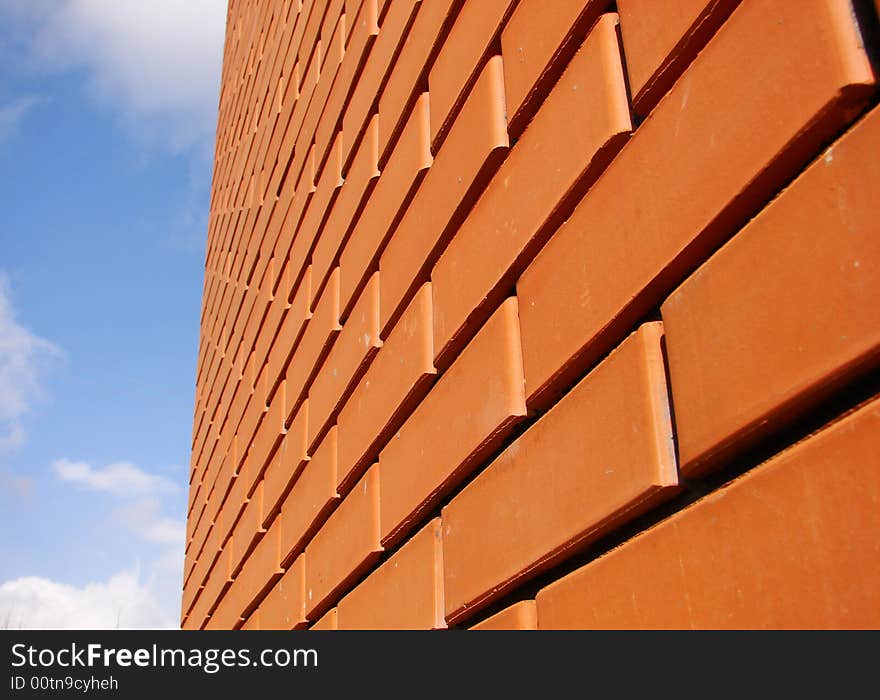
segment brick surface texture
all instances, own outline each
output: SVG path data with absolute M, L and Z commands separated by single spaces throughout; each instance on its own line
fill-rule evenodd
M 196 383 L 181 619 L 185 629 L 353 629 L 751 628 L 880 627 L 880 146 L 878 18 L 873 2 L 730 0 L 229 0 L 219 106 Z

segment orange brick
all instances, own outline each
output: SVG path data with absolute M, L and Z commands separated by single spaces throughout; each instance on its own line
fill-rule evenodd
M 237 617 L 244 619 L 256 608 L 262 598 L 275 584 L 284 572 L 280 567 L 280 542 L 281 524 L 277 519 L 257 543 L 224 596 L 231 598 L 230 605 L 233 605 Z
M 383 550 L 379 540 L 379 480 L 378 467 L 374 466 L 364 475 L 306 547 L 306 615 L 311 619 L 315 619 L 336 602 L 346 587 L 372 566 Z
M 361 217 L 355 225 L 340 257 L 341 279 L 341 304 L 344 314 L 350 309 L 370 275 L 378 266 L 379 256 L 421 181 L 422 174 L 433 162 L 428 141 L 428 96 L 425 92 L 416 103 L 408 123 L 371 196 L 366 205 Z
M 619 0 L 617 7 L 622 19 L 621 31 L 635 110 L 642 115 L 647 115 L 737 6 L 741 0 L 675 0 L 659 6 L 650 0 Z
M 380 128 L 380 167 L 384 167 L 393 146 L 404 125 L 405 117 L 423 89 L 421 81 L 427 67 L 431 64 L 463 0 L 435 0 L 421 3 L 418 12 L 395 63 L 394 68 L 379 100 Z
M 439 500 L 473 471 L 483 459 L 494 451 L 525 414 L 519 330 L 516 298 L 511 298 L 505 302 L 424 399 L 380 454 L 381 506 L 382 543 L 387 547 L 404 537 Z
M 309 401 L 305 400 L 301 405 L 283 438 L 281 444 L 270 461 L 264 476 L 264 527 L 279 509 L 289 489 L 299 476 L 309 459 L 306 448 L 309 408 Z
M 287 366 L 286 379 L 288 422 L 292 419 L 293 414 L 306 397 L 308 389 L 321 362 L 328 352 L 341 328 L 339 321 L 339 268 L 336 268 L 322 294 L 313 316 L 309 322 L 299 346 Z
M 255 435 L 252 447 L 252 453 L 254 461 L 255 478 L 259 478 L 263 473 L 269 461 L 275 453 L 281 442 L 284 433 L 285 413 L 286 406 L 285 399 L 286 394 L 284 381 L 276 391 L 267 410 L 262 419 Z
M 347 165 L 352 158 L 354 146 L 358 144 L 370 114 L 377 111 L 379 98 L 393 65 L 393 61 L 400 49 L 407 32 L 419 9 L 421 0 L 405 0 L 404 2 L 392 3 L 387 14 L 382 20 L 381 28 L 362 73 L 354 87 L 343 117 L 343 131 L 346 135 L 345 150 L 343 162 Z M 377 157 L 378 155 L 378 129 L 376 135 Z
M 830 392 L 880 364 L 880 228 L 874 194 L 880 187 L 880 109 L 876 108 L 833 145 L 768 206 L 665 301 L 661 308 L 667 331 L 668 354 L 682 468 L 689 475 L 703 472 L 810 409 Z
M 375 273 L 348 317 L 329 354 L 319 370 L 309 392 L 309 403 L 310 407 L 308 444 L 311 448 L 323 435 L 335 418 L 339 408 L 359 379 L 382 344 L 379 338 L 379 274 Z
M 336 608 L 331 608 L 315 623 L 308 629 L 313 630 L 338 630 L 338 614 Z
M 331 149 L 331 154 L 321 174 L 314 194 L 310 201 L 308 210 L 304 217 L 300 228 L 293 241 L 290 251 L 290 256 L 294 263 L 294 270 L 305 269 L 311 258 L 312 251 L 316 242 L 322 234 L 323 226 L 343 183 L 341 170 L 342 138 L 340 132 L 335 140 Z
M 537 630 L 537 612 L 535 600 L 526 600 L 512 605 L 470 628 L 474 630 Z
M 371 122 L 355 156 L 342 188 L 329 216 L 322 235 L 316 245 L 312 258 L 316 279 L 316 283 L 312 291 L 312 302 L 316 301 L 339 256 L 341 250 L 361 212 L 367 198 L 371 193 L 379 175 L 378 166 L 378 117 L 376 116 Z
M 336 432 L 335 428 L 329 431 L 306 465 L 282 504 L 281 513 L 282 530 L 281 535 L 281 556 L 283 565 L 290 562 L 293 556 L 298 555 L 311 537 L 337 505 L 339 496 L 336 490 L 337 476 L 337 447 Z
M 306 625 L 305 610 L 305 556 L 300 555 L 268 593 L 259 606 L 261 628 L 282 630 L 301 629 Z
M 443 618 L 443 578 L 440 518 L 435 518 L 380 566 L 350 593 L 341 600 L 337 606 L 339 629 L 441 629 L 447 627 Z
M 604 533 L 670 495 L 678 481 L 661 343 L 662 324 L 650 323 L 641 327 L 555 406 L 546 413 L 443 509 L 445 608 L 449 623 L 460 621 L 530 577 L 574 553 Z M 526 510 L 541 517 L 524 517 Z
M 713 494 L 537 593 L 539 628 L 871 628 L 880 625 L 880 588 L 863 583 L 880 579 L 880 550 L 877 545 L 880 528 L 880 484 L 876 477 L 880 423 L 880 402 L 876 400 L 787 450 Z
M 353 18 L 349 41 L 344 59 L 332 87 L 323 113 L 318 123 L 314 138 L 319 156 L 319 160 L 330 144 L 337 131 L 342 127 L 342 114 L 356 85 L 379 32 L 379 14 L 377 0 L 366 0 L 360 7 L 357 15 L 346 15 Z M 344 138 L 349 139 L 353 135 L 348 135 Z
M 516 284 L 520 300 L 526 382 L 530 407 L 539 407 L 604 354 L 702 260 L 761 207 L 792 172 L 804 164 L 823 141 L 849 121 L 873 89 L 873 76 L 846 2 L 834 0 L 806 0 L 798 5 L 752 2 L 742 4 L 625 147 Z
M 312 316 L 309 307 L 309 300 L 311 285 L 311 267 L 308 267 L 294 295 L 289 308 L 281 323 L 280 329 L 267 359 L 267 374 L 270 396 L 278 383 L 283 380 L 283 373 L 290 359 L 300 340 L 308 322 Z
M 541 0 L 520 0 L 501 34 L 502 55 L 505 59 L 505 86 L 509 134 L 517 137 L 534 114 L 549 89 L 558 78 L 570 57 L 599 15 L 609 4 L 608 0 L 556 0 L 551 3 Z
M 436 373 L 433 363 L 431 283 L 426 283 L 414 299 L 341 410 L 338 418 L 339 440 L 339 490 L 344 492 L 378 456 L 379 451 L 392 433 L 396 431 L 427 391 Z
M 263 485 L 262 480 L 247 502 L 240 518 L 236 524 L 231 537 L 232 549 L 230 554 L 231 560 L 231 569 L 233 574 L 237 573 L 245 559 L 255 545 L 260 535 L 266 531 L 262 526 L 263 520 Z
M 504 107 L 503 69 L 500 56 L 494 56 L 486 65 L 449 134 L 380 259 L 380 269 L 383 278 L 380 307 L 384 337 L 420 285 L 429 279 L 430 270 L 472 204 L 507 153 L 508 145 Z
M 508 293 L 535 253 L 562 221 L 568 207 L 599 174 L 628 138 L 631 126 L 626 88 L 616 35 L 617 15 L 606 14 L 598 21 L 540 111 L 506 159 L 432 271 L 438 367 L 445 365 L 444 355 L 457 353 Z

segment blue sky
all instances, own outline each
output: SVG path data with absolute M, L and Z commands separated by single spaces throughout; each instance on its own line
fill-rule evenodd
M 226 4 L 224 0 L 52 0 L 0 0 L 0 385 L 0 627 L 164 627 L 177 625 L 204 251 Z

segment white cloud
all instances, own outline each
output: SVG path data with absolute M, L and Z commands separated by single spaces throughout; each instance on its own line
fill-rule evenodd
M 89 583 L 79 588 L 40 577 L 23 577 L 0 584 L 0 628 L 17 629 L 62 629 L 171 628 L 179 626 L 168 606 L 163 606 L 149 583 L 142 582 L 136 571 L 118 573 L 105 581 Z
M 0 143 L 2 143 L 11 137 L 15 132 L 26 115 L 40 100 L 36 96 L 28 95 L 22 95 L 0 106 Z
M 160 503 L 155 499 L 141 499 L 128 504 L 116 510 L 115 516 L 130 529 L 144 540 L 160 544 L 178 545 L 182 552 L 185 539 L 185 525 L 184 521 L 164 516 L 160 514 Z
M 49 341 L 37 336 L 18 322 L 10 299 L 8 278 L 0 270 L 0 454 L 20 446 L 24 442 L 25 434 L 21 419 L 31 408 L 35 400 L 43 395 L 42 380 L 49 361 L 60 354 L 58 348 Z
M 109 492 L 118 496 L 128 497 L 178 491 L 178 485 L 166 477 L 149 473 L 128 462 L 116 462 L 97 468 L 84 461 L 74 461 L 63 458 L 52 462 L 52 470 L 59 479 L 80 484 L 94 491 Z
M 58 0 L 52 3 L 4 3 L 0 8 L 8 21 L 13 22 L 30 38 L 25 41 L 30 60 L 43 70 L 52 72 L 83 71 L 90 87 L 103 104 L 116 111 L 139 139 L 159 142 L 175 150 L 211 144 L 215 131 L 227 4 L 224 0 Z

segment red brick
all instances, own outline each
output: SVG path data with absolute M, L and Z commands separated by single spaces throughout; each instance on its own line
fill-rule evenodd
M 342 403 L 348 396 L 382 344 L 379 338 L 379 274 L 375 273 L 348 317 L 329 354 L 319 370 L 309 392 L 310 413 L 308 441 L 310 448 L 320 439 L 337 413 Z
M 683 471 L 689 475 L 703 472 L 804 413 L 832 391 L 880 364 L 880 227 L 874 193 L 880 189 L 880 109 L 876 108 L 831 147 L 741 231 L 668 298 L 661 307 L 667 334 L 670 373 Z
M 518 136 L 536 111 L 547 92 L 560 75 L 570 57 L 599 15 L 610 3 L 605 0 L 559 0 L 549 3 L 544 0 L 520 0 L 501 34 L 502 55 L 505 59 L 505 86 L 509 135 Z
M 678 482 L 661 344 L 662 324 L 650 323 L 641 327 L 555 406 L 546 413 L 464 489 L 442 510 L 446 620 L 451 623 L 460 621 L 530 577 L 584 548 L 589 542 L 669 496 Z M 541 517 L 525 517 L 528 512 Z
M 537 610 L 534 600 L 526 600 L 512 605 L 470 628 L 474 630 L 537 630 Z
M 635 110 L 642 115 L 648 114 L 738 5 L 741 0 L 676 0 L 658 5 L 650 0 L 619 0 L 617 7 L 622 19 L 621 31 Z
M 340 256 L 341 280 L 341 304 L 344 313 L 348 311 L 372 272 L 378 268 L 379 256 L 421 181 L 422 174 L 433 162 L 428 141 L 428 96 L 425 92 L 416 103 L 408 123 L 398 143 L 347 242 Z
M 261 629 L 275 629 L 280 630 L 301 629 L 306 625 L 305 610 L 305 557 L 301 554 L 287 570 L 277 583 L 268 593 L 259 606 Z
M 213 611 L 225 591 L 232 581 L 230 567 L 229 548 L 226 548 L 217 559 L 208 576 L 204 587 L 188 617 L 194 626 L 200 626 Z
M 431 138 L 435 154 L 477 76 L 480 68 L 491 51 L 505 23 L 516 6 L 519 0 L 483 0 L 479 2 L 465 2 L 436 57 L 428 77 L 429 91 L 431 95 Z
M 384 338 L 419 286 L 429 278 L 430 270 L 472 204 L 507 153 L 508 145 L 504 105 L 503 67 L 500 56 L 495 56 L 488 61 L 448 136 L 381 257 L 380 268 L 383 278 L 380 306 Z
M 432 389 L 379 455 L 382 500 L 382 541 L 387 547 L 400 540 L 452 489 L 471 473 L 485 457 L 495 450 L 525 414 L 519 329 L 516 298 L 511 298 L 505 302 Z
M 520 299 L 526 381 L 530 407 L 539 407 L 607 351 L 719 244 L 759 209 L 792 172 L 804 164 L 824 140 L 847 123 L 871 92 L 874 78 L 845 1 L 807 0 L 795 5 L 751 2 L 741 5 L 644 123 L 519 280 L 517 291 Z
M 339 629 L 441 629 L 447 627 L 443 618 L 443 574 L 440 518 L 435 518 L 380 566 L 341 601 L 337 605 Z
M 305 331 L 303 338 L 287 367 L 286 376 L 288 423 L 301 401 L 306 397 L 309 386 L 320 364 L 332 345 L 341 328 L 339 321 L 339 273 L 337 267 L 332 274 Z
M 599 174 L 628 138 L 631 126 L 625 81 L 618 47 L 616 14 L 606 14 L 598 21 L 539 112 L 493 178 L 432 271 L 438 367 L 444 365 L 443 355 L 456 353 L 508 293 L 535 253 L 562 221 L 572 203 Z
M 308 618 L 315 619 L 334 603 L 347 586 L 372 566 L 383 550 L 379 540 L 379 481 L 378 466 L 373 466 L 361 479 L 333 513 L 306 547 L 306 613 Z
M 875 475 L 879 458 L 880 402 L 876 400 L 782 453 L 723 488 L 539 592 L 537 598 L 539 628 L 871 628 L 880 625 L 880 588 L 865 583 L 880 579 L 880 550 L 877 545 L 880 530 L 880 484 Z
M 335 428 L 329 431 L 306 465 L 282 504 L 281 515 L 282 520 L 281 553 L 282 563 L 287 563 L 304 549 L 307 543 L 337 505 L 340 499 L 336 490 L 337 476 L 337 436 Z
M 454 17 L 463 0 L 433 0 L 429 2 L 422 2 L 379 101 L 380 127 L 380 166 L 384 167 L 397 137 L 404 125 L 404 118 L 423 89 L 420 82 L 423 76 L 427 77 L 427 72 Z
M 339 440 L 339 491 L 345 491 L 378 456 L 379 451 L 393 432 L 397 430 L 412 410 L 426 393 L 436 373 L 433 365 L 432 304 L 430 283 L 426 283 L 416 296 L 356 387 L 338 416 Z

